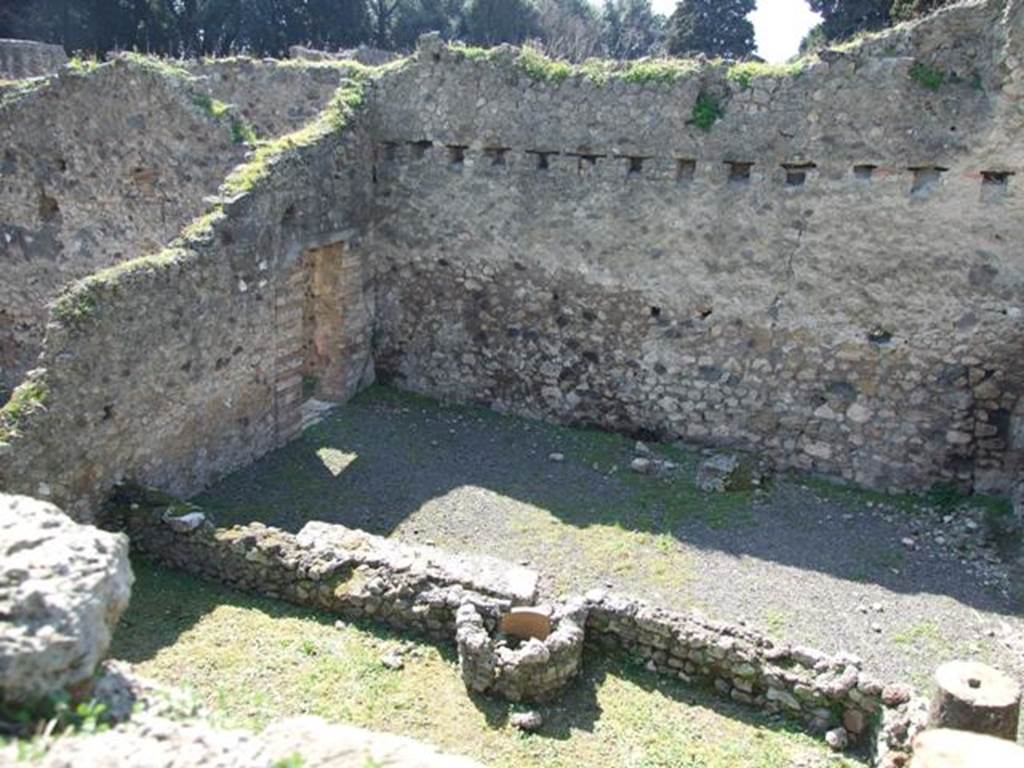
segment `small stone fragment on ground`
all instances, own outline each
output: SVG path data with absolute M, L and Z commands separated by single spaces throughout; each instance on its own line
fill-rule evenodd
M 848 745 L 849 741 L 846 728 L 838 727 L 826 732 L 825 739 L 830 748 L 835 751 L 844 751 Z
M 760 474 L 749 459 L 742 459 L 734 454 L 716 454 L 702 461 L 698 469 L 696 483 L 701 490 L 707 493 L 720 493 L 730 491 L 746 491 L 760 485 Z
M 510 716 L 510 724 L 514 727 L 524 732 L 531 733 L 539 731 L 543 724 L 543 717 L 539 712 L 531 710 L 531 711 L 515 713 Z
M 380 660 L 380 663 L 386 668 L 393 671 L 401 671 L 405 666 L 403 657 L 398 651 L 392 651 L 383 655 Z

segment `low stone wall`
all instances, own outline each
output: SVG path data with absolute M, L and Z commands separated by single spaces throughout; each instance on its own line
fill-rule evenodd
M 55 72 L 67 63 L 67 56 L 61 46 L 34 41 L 15 39 L 0 39 L 0 79 L 19 79 L 49 75 Z
M 735 625 L 707 620 L 696 614 L 674 613 L 632 598 L 596 590 L 588 594 L 587 642 L 596 648 L 624 654 L 645 664 L 651 671 L 677 677 L 684 681 L 711 684 L 724 697 L 771 712 L 784 712 L 804 722 L 812 730 L 820 732 L 843 727 L 852 741 L 863 736 L 883 707 L 884 687 L 861 670 L 861 660 L 846 654 L 831 656 L 812 649 L 779 645 L 764 636 Z
M 552 615 L 553 632 L 543 640 L 531 638 L 518 647 L 511 647 L 494 629 L 498 622 L 498 616 L 486 616 L 475 606 L 467 604 L 459 608 L 456 620 L 456 634 L 461 674 L 468 689 L 479 693 L 490 692 L 512 701 L 543 702 L 556 697 L 577 674 L 582 662 L 587 608 L 583 601 L 575 598 L 560 606 Z
M 499 695 L 513 701 L 545 701 L 557 695 L 579 672 L 584 644 L 593 651 L 620 654 L 644 664 L 651 672 L 713 687 L 719 694 L 741 704 L 796 718 L 839 750 L 849 743 L 876 743 L 880 755 L 905 754 L 918 729 L 908 707 L 915 694 L 908 686 L 881 684 L 863 671 L 858 657 L 781 644 L 742 626 L 708 620 L 695 613 L 672 612 L 631 597 L 594 589 L 584 598 L 567 598 L 552 614 L 552 632 L 545 641 L 529 640 L 517 649 L 502 643 L 497 631 L 502 616 L 514 606 L 535 604 L 538 580 L 537 572 L 492 558 L 452 554 L 432 548 L 408 545 L 338 525 L 310 521 L 297 535 L 256 523 L 219 529 L 197 508 L 134 489 L 120 494 L 116 510 L 135 547 L 171 565 L 217 581 L 353 619 L 369 619 L 457 644 L 463 678 L 469 690 Z
M 447 640 L 454 636 L 457 609 L 467 603 L 491 612 L 534 601 L 538 577 L 535 572 L 486 557 L 457 556 L 424 547 L 409 546 L 338 525 L 310 522 L 296 535 L 257 523 L 229 528 L 218 528 L 199 514 L 175 518 L 173 508 L 158 505 L 145 507 L 137 501 L 128 510 L 124 521 L 134 547 L 174 566 L 226 584 L 354 619 L 368 619 Z

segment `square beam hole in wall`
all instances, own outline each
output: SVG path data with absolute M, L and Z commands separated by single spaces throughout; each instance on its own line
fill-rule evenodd
M 542 171 L 546 171 L 550 169 L 550 157 L 560 153 L 553 151 L 527 150 L 527 154 L 533 154 L 536 158 L 536 169 Z
M 640 156 L 626 156 L 627 175 L 634 176 L 642 175 L 645 161 L 647 158 Z
M 381 143 L 381 153 L 382 157 L 385 162 L 395 162 L 398 154 L 398 142 L 386 141 Z
M 982 200 L 989 201 L 1001 199 L 1008 193 L 1010 179 L 1014 172 L 989 170 L 981 172 L 982 182 Z
M 853 171 L 855 179 L 866 182 L 872 181 L 878 166 L 873 164 L 859 164 L 853 166 Z
M 584 176 L 593 173 L 596 169 L 598 160 L 606 157 L 606 155 L 597 154 L 585 152 L 569 153 L 568 154 L 577 158 L 577 171 L 580 176 Z
M 913 179 L 911 187 L 911 194 L 915 196 L 924 196 L 928 195 L 938 187 L 942 176 L 948 169 L 940 166 L 916 166 L 908 169 L 913 175 Z
M 676 158 L 676 179 L 677 183 L 688 184 L 694 180 L 696 171 L 696 160 L 688 158 Z
M 490 165 L 493 166 L 502 167 L 507 165 L 507 155 L 510 148 L 506 147 L 488 147 L 484 149 L 485 157 L 490 160 Z
M 785 171 L 785 186 L 790 187 L 799 187 L 805 184 L 810 173 L 818 167 L 813 163 L 790 163 L 781 165 Z
M 466 153 L 468 146 L 464 145 L 447 145 L 449 156 L 449 164 L 454 167 L 462 167 L 465 163 Z
M 733 184 L 748 184 L 751 179 L 751 173 L 754 163 L 746 161 L 725 161 L 728 168 L 728 181 Z
M 425 158 L 428 150 L 434 145 L 430 140 L 421 140 L 419 141 L 411 142 L 410 145 L 412 149 L 412 153 L 413 159 L 420 160 Z

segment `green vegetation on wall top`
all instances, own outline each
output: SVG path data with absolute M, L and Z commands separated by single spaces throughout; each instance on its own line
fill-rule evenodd
M 225 201 L 253 191 L 269 176 L 275 163 L 290 153 L 316 143 L 327 136 L 341 131 L 348 123 L 350 115 L 364 104 L 364 76 L 360 73 L 340 87 L 326 108 L 310 123 L 297 131 L 272 141 L 259 143 L 251 159 L 235 168 L 220 187 L 221 201 L 187 225 L 169 247 L 156 254 L 147 255 L 106 268 L 75 283 L 55 301 L 52 317 L 69 327 L 79 327 L 94 317 L 98 304 L 98 296 L 131 275 L 139 272 L 166 268 L 187 259 L 193 248 L 210 238 L 217 223 L 226 216 Z M 213 99 L 202 105 L 214 113 L 227 108 Z
M 16 388 L 8 401 L 0 410 L 0 443 L 7 442 L 19 434 L 19 429 L 25 418 L 33 412 L 44 409 L 49 397 L 49 388 L 40 380 L 28 380 Z
M 807 64 L 806 60 L 799 60 L 794 62 L 785 64 L 772 64 L 754 61 L 737 63 L 730 66 L 726 75 L 727 80 L 743 88 L 749 88 L 755 80 L 763 78 L 778 78 L 795 77 L 803 72 Z

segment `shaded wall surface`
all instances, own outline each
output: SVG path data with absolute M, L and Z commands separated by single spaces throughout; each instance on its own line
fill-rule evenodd
M 4 142 L 16 150 L 4 210 L 36 223 L 27 235 L 8 228 L 3 248 L 12 270 L 33 270 L 69 248 L 64 239 L 91 226 L 86 191 L 124 203 L 128 221 L 88 253 L 135 253 L 66 290 L 52 307 L 36 370 L 0 413 L 0 488 L 51 498 L 87 520 L 114 483 L 128 479 L 187 495 L 295 436 L 307 390 L 340 401 L 378 375 L 411 389 L 545 418 L 758 450 L 781 466 L 814 470 L 878 487 L 921 487 L 946 480 L 981 489 L 1007 488 L 1020 465 L 1022 214 L 1021 0 L 962 4 L 844 51 L 826 52 L 800 72 L 753 72 L 708 62 L 645 71 L 565 73 L 511 49 L 468 52 L 426 37 L 414 58 L 373 72 L 325 70 L 342 85 L 313 123 L 247 157 L 215 198 L 203 199 L 203 179 L 172 185 L 177 214 L 207 209 L 167 251 L 148 247 L 176 231 L 129 225 L 156 215 L 116 185 L 129 160 L 81 149 L 66 166 L 77 171 L 76 184 L 64 183 L 45 130 L 31 138 L 46 99 L 88 110 L 105 83 L 170 100 L 137 131 L 112 134 L 130 149 L 150 124 L 165 146 L 152 160 L 161 179 L 205 152 L 225 163 L 215 143 L 172 144 L 196 120 L 153 69 L 128 59 L 5 104 Z M 228 62 L 224 79 L 187 80 L 186 87 L 224 100 L 269 76 L 263 65 Z M 278 93 L 249 117 L 287 127 Z M 721 117 L 713 125 L 697 126 L 694 107 L 714 103 Z M 16 297 L 34 282 L 21 277 L 2 286 Z M 46 235 L 55 245 L 42 251 L 23 245 Z M 319 80 L 303 111 L 325 97 Z
M 203 197 L 215 192 L 229 169 L 242 160 L 243 148 L 234 142 L 229 124 L 215 121 L 196 104 L 184 81 L 119 60 L 84 76 L 68 68 L 36 89 L 0 104 L 0 260 L 5 278 L 0 282 L 0 390 L 13 388 L 37 362 L 48 312 L 47 306 L 67 284 L 99 270 L 159 249 L 207 206 Z
M 1010 23 L 1019 6 L 990 1 L 959 6 L 846 51 L 828 52 L 801 72 L 767 77 L 708 63 L 669 82 L 576 76 L 546 80 L 528 76 L 514 51 L 482 57 L 441 46 L 421 48 L 416 64 L 383 82 L 376 103 L 378 223 L 373 239 L 378 289 L 378 374 L 416 391 L 488 403 L 518 413 L 760 450 L 781 465 L 816 470 L 877 487 L 923 487 L 945 479 L 988 490 L 1008 487 L 1019 465 L 1019 422 L 1023 216 L 1019 110 L 1009 106 L 1016 81 Z M 695 105 L 711 98 L 723 115 L 707 132 L 694 123 Z

